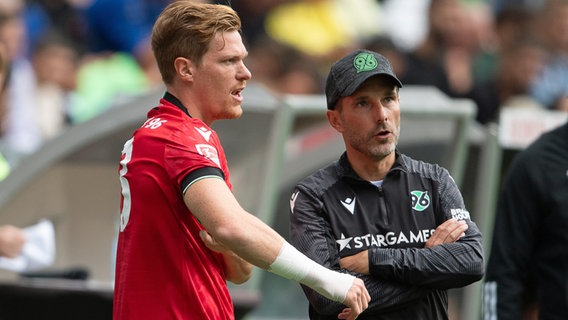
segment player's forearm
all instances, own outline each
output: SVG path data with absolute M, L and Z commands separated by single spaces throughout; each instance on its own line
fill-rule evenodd
M 226 279 L 236 284 L 241 284 L 249 280 L 252 274 L 253 265 L 231 252 L 228 252 L 223 254 L 225 265 Z

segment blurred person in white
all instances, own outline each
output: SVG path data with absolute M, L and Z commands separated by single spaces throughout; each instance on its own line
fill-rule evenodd
M 10 66 L 10 75 L 8 79 L 7 96 L 7 111 L 3 125 L 2 140 L 3 144 L 2 151 L 11 164 L 16 164 L 20 158 L 33 152 L 39 148 L 42 142 L 41 134 L 36 121 L 35 108 L 35 76 L 31 63 L 25 55 L 26 45 L 25 29 L 22 18 L 23 0 L 2 0 L 0 4 L 0 41 L 5 45 Z
M 79 67 L 79 53 L 71 41 L 61 34 L 56 32 L 44 34 L 32 50 L 31 60 L 36 78 L 36 88 L 35 88 L 37 124 L 43 141 L 47 141 L 55 137 L 66 129 L 69 123 L 68 117 L 68 113 L 73 96 L 76 88 L 77 74 Z
M 23 230 L 17 227 L 7 224 L 0 226 L 0 257 L 14 258 L 20 254 L 24 245 L 26 238 Z M 0 42 L 0 120 L 5 116 L 5 91 L 6 81 L 9 71 L 9 65 L 6 48 Z M 0 153 L 0 180 L 3 180 L 9 173 L 9 167 L 3 156 Z
M 568 111 L 568 103 L 566 103 L 568 92 L 568 0 L 547 0 L 538 13 L 536 30 L 536 34 L 540 35 L 542 41 L 549 53 L 550 57 L 543 71 L 532 85 L 531 92 L 531 96 L 539 102 L 545 109 Z
M 10 62 L 7 55 L 7 51 L 5 46 L 0 42 L 0 124 L 4 123 L 7 113 L 7 82 L 9 76 L 10 66 Z M 9 174 L 11 170 L 10 165 L 0 150 L 0 181 L 5 179 Z M 0 127 L 0 132 L 2 132 L 4 128 Z
M 23 230 L 19 228 L 8 224 L 0 226 L 0 257 L 14 258 L 18 256 L 21 252 L 26 240 L 25 234 Z

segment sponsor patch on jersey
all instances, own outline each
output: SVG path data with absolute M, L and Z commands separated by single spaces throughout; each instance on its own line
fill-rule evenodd
M 396 232 L 392 231 L 384 233 L 372 234 L 368 233 L 363 235 L 347 237 L 342 233 L 341 238 L 336 240 L 340 252 L 346 248 L 351 249 L 372 248 L 370 247 L 384 248 L 396 246 L 403 244 L 425 243 L 434 232 L 434 229 L 421 229 L 423 230 L 409 231 L 405 232 L 401 231 Z
M 212 146 L 208 144 L 196 144 L 195 147 L 198 153 L 212 161 L 218 166 L 220 167 L 220 162 L 218 154 L 217 149 Z
M 423 211 L 429 207 L 431 201 L 429 196 L 428 191 L 422 191 L 416 190 L 411 192 L 412 209 L 419 212 Z
M 471 220 L 470 215 L 470 214 L 466 209 L 458 208 L 454 208 L 456 209 L 451 209 L 450 211 L 452 218 L 454 218 L 458 220 Z

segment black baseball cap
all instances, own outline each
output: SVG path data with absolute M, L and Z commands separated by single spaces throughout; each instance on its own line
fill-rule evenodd
M 352 94 L 359 88 L 362 83 L 371 77 L 377 75 L 383 75 L 390 76 L 396 83 L 399 87 L 403 87 L 401 81 L 395 76 L 390 63 L 383 55 L 372 51 L 360 49 L 352 52 L 334 63 L 327 77 L 325 91 L 327 102 L 327 109 L 333 110 L 338 100 L 342 97 L 348 96 Z

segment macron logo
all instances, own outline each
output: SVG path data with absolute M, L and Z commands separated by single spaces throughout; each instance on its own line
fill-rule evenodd
M 291 214 L 292 213 L 294 213 L 294 209 L 296 200 L 299 193 L 299 191 L 294 192 L 291 196 L 290 201 Z
M 353 199 L 349 198 L 344 199 L 346 200 L 340 201 L 343 206 L 353 215 L 354 213 L 356 198 L 354 197 Z
M 202 128 L 195 128 L 206 141 L 209 142 L 210 137 L 212 133 L 211 131 L 204 127 L 200 127 Z

